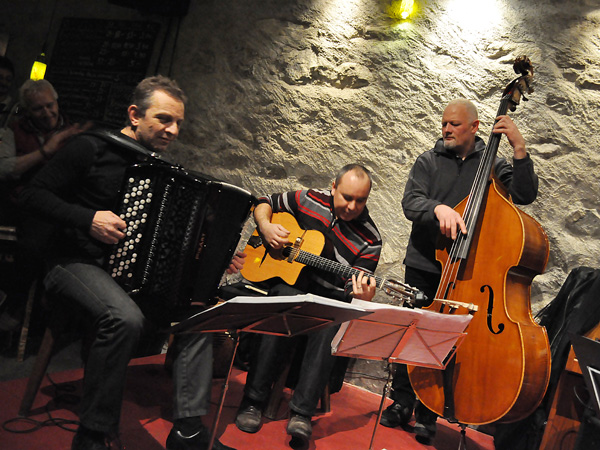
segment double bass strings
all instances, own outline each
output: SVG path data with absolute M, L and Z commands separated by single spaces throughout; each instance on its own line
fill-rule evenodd
M 467 231 L 466 235 L 459 232 L 458 236 L 453 242 L 448 256 L 450 263 L 445 266 L 442 275 L 440 283 L 440 287 L 445 290 L 448 286 L 452 285 L 456 282 L 460 268 L 461 261 L 466 260 L 472 240 L 477 221 L 490 176 L 492 172 L 493 163 L 496 157 L 498 145 L 501 135 L 492 132 L 488 140 L 488 143 L 481 160 L 465 206 L 463 217 Z M 507 113 L 511 93 L 502 97 L 496 116 L 497 117 Z M 442 294 L 446 295 L 448 292 L 438 292 L 438 298 Z

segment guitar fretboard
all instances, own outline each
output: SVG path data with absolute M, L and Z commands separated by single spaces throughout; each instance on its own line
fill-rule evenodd
M 291 254 L 292 260 L 307 265 L 320 269 L 341 275 L 341 276 L 349 278 L 353 275 L 358 276 L 361 271 L 352 267 L 344 265 L 340 263 L 296 248 L 289 247 L 284 250 L 289 250 L 289 252 L 284 251 L 284 255 Z M 375 278 L 377 288 L 381 288 L 385 285 L 386 279 L 370 274 L 366 274 Z

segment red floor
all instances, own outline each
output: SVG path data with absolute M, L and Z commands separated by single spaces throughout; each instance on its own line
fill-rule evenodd
M 164 450 L 164 444 L 171 427 L 170 416 L 171 394 L 170 381 L 162 365 L 165 356 L 156 356 L 132 361 L 130 368 L 121 421 L 121 442 L 127 450 Z M 341 450 L 369 449 L 381 397 L 362 389 L 349 385 L 344 385 L 343 389 L 331 397 L 331 413 L 313 418 L 313 439 L 308 449 Z M 282 420 L 266 421 L 258 434 L 249 434 L 239 431 L 232 422 L 241 396 L 246 373 L 235 370 L 232 375 L 220 420 L 218 434 L 222 442 L 239 450 L 254 449 L 283 450 L 290 449 L 289 438 L 285 430 L 285 401 L 280 411 Z M 55 374 L 51 377 L 61 388 L 73 386 L 76 391 L 68 394 L 63 402 L 59 397 L 58 402 L 52 400 L 55 390 L 46 378 L 36 399 L 30 418 L 39 423 L 50 418 L 76 420 L 76 404 L 68 397 L 80 392 L 82 371 L 76 370 Z M 431 446 L 425 446 L 418 443 L 410 431 L 377 427 L 373 450 L 418 449 L 459 450 L 460 434 L 458 426 L 439 420 L 437 436 Z M 0 429 L 0 448 L 6 450 L 69 450 L 73 433 L 50 423 L 34 431 L 19 434 Z M 29 430 L 37 425 L 32 421 L 21 420 L 6 424 L 9 419 L 16 417 L 20 400 L 26 384 L 26 378 L 0 383 L 0 422 L 13 430 Z M 490 450 L 494 448 L 492 437 L 467 428 L 467 449 L 472 450 Z M 213 412 L 206 424 L 211 426 L 220 396 L 223 380 L 215 380 L 213 386 Z

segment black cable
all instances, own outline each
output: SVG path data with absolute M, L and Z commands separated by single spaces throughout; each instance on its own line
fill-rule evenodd
M 585 386 L 581 386 L 575 385 L 572 390 L 573 390 L 573 394 L 575 398 L 584 408 L 588 410 L 593 411 L 595 410 L 595 408 L 589 405 L 589 392 Z M 588 401 L 584 401 L 580 394 L 576 391 L 581 387 L 585 390 L 584 391 L 588 396 Z
M 21 434 L 30 433 L 47 426 L 56 426 L 67 431 L 75 432 L 80 423 L 76 420 L 52 417 L 50 406 L 52 404 L 58 405 L 62 404 L 77 404 L 80 400 L 79 396 L 71 393 L 76 389 L 73 384 L 59 385 L 53 381 L 49 374 L 45 374 L 55 391 L 55 396 L 45 405 L 45 409 L 48 419 L 39 421 L 28 417 L 17 417 L 7 420 L 2 424 L 2 428 L 8 432 Z M 28 424 L 28 428 L 10 427 L 14 424 Z

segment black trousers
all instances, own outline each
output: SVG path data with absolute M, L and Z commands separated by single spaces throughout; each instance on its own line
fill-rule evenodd
M 393 364 L 395 372 L 392 383 L 392 387 L 391 398 L 396 402 L 406 406 L 415 404 L 415 417 L 418 423 L 434 423 L 438 416 L 416 400 L 416 396 L 412 387 L 408 375 L 406 364 Z M 405 282 L 411 286 L 422 290 L 429 299 L 433 299 L 439 285 L 440 275 L 436 273 L 428 272 L 406 266 L 405 275 Z
M 297 340 L 306 339 L 306 346 L 296 385 L 289 406 L 292 411 L 308 416 L 314 416 L 320 398 L 330 378 L 336 359 L 331 353 L 331 343 L 340 325 L 336 325 L 319 329 L 306 335 L 298 336 L 292 338 L 268 335 L 262 335 L 260 343 L 257 347 L 257 351 L 251 362 L 245 387 L 245 395 L 256 402 L 264 404 L 268 399 L 273 384 L 280 372 L 283 365 L 289 358 L 290 353 Z M 304 293 L 294 288 L 286 285 L 278 285 L 270 290 L 269 295 L 294 295 Z

